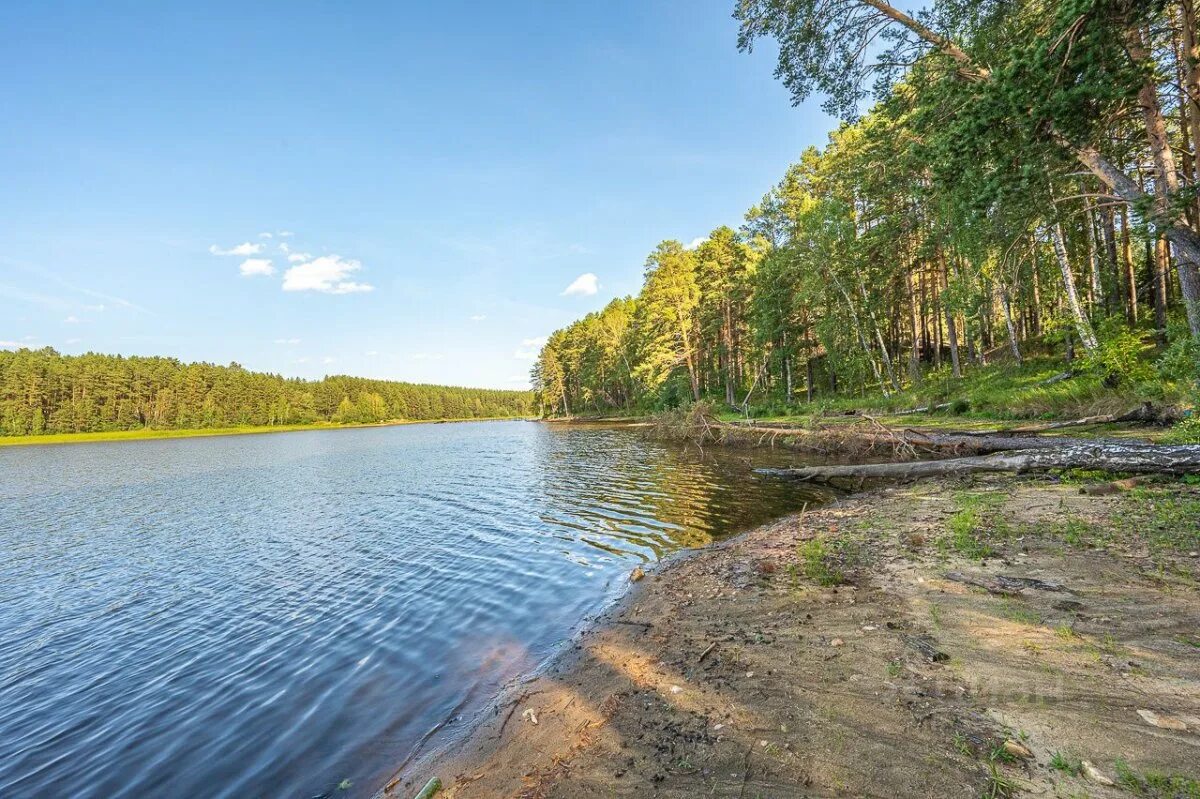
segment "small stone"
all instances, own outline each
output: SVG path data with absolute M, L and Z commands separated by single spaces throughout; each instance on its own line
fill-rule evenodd
M 835 647 L 839 647 L 844 645 L 844 641 L 839 638 L 835 638 L 830 642 L 830 646 Z
M 864 631 L 874 631 L 878 628 L 877 627 L 873 625 L 866 625 L 861 628 Z
M 1110 786 L 1115 785 L 1114 781 L 1107 777 L 1101 772 L 1089 761 L 1083 760 L 1081 764 L 1084 774 L 1088 779 L 1101 785 Z
M 682 688 L 677 685 L 673 685 L 669 687 L 672 694 L 678 694 L 682 692 Z
M 645 573 L 640 567 L 636 567 L 631 573 L 629 577 L 629 582 L 637 582 L 641 580 L 645 577 Z
M 1161 728 L 1184 732 L 1188 731 L 1188 725 L 1181 720 L 1174 717 L 1163 714 L 1159 714 L 1147 709 L 1137 709 L 1137 714 L 1147 723 L 1153 726 Z
M 1004 741 L 1003 746 L 1004 750 L 1013 756 L 1025 759 L 1033 759 L 1033 753 L 1025 746 L 1019 742 L 1009 739 Z
M 713 730 L 718 731 L 724 728 L 726 725 L 722 723 L 718 723 L 713 726 Z
M 766 740 L 760 740 L 759 745 L 764 748 L 768 746 L 769 742 Z
M 522 714 L 522 718 L 531 722 L 532 724 L 536 725 L 538 724 L 538 720 L 535 713 L 533 709 L 530 708 L 525 710 Z

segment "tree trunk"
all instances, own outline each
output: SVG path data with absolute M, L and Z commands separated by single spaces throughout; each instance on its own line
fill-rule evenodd
M 1089 352 L 1094 351 L 1099 347 L 1089 320 L 1083 311 L 1077 292 L 1074 278 L 1067 255 L 1065 244 L 1060 223 L 1056 223 L 1050 227 L 1054 250 L 1061 270 L 1066 297 L 1075 322 L 1075 326 L 1081 342 Z
M 792 480 L 823 483 L 877 479 L 907 480 L 928 477 L 1002 471 L 1019 472 L 1044 471 L 1060 469 L 1097 469 L 1120 472 L 1184 475 L 1200 473 L 1200 445 L 1169 446 L 1117 443 L 1079 443 L 1052 449 L 1023 449 L 1003 451 L 988 455 L 943 460 L 869 464 L 820 466 L 794 469 L 759 469 L 760 473 Z
M 1122 257 L 1124 273 L 1124 278 L 1128 295 L 1127 316 L 1131 327 L 1136 325 L 1138 316 L 1138 295 L 1136 275 L 1132 260 L 1131 247 L 1130 221 L 1127 209 L 1122 208 L 1121 212 L 1122 226 Z
M 1156 338 L 1160 346 L 1166 346 L 1168 291 L 1169 247 L 1165 238 L 1160 236 L 1155 243 L 1153 257 L 1150 262 L 1153 279 Z
M 1019 366 L 1022 362 L 1022 358 L 1018 343 L 1011 310 L 1011 303 L 1008 289 L 1006 286 L 1001 288 L 1002 294 L 1002 303 L 1009 339 L 1011 351 L 1015 360 Z
M 1115 287 L 1115 303 L 1107 302 L 1111 296 L 1106 294 L 1106 310 L 1111 312 L 1113 305 L 1119 306 L 1121 302 L 1122 290 L 1122 283 L 1118 263 L 1115 226 L 1112 208 L 1105 205 L 1100 208 L 1101 228 L 1104 255 L 1108 272 L 1112 277 L 1111 285 Z M 1137 320 L 1126 318 L 1131 326 L 1135 324 Z
M 1184 77 L 1182 84 L 1184 98 L 1186 125 L 1190 133 L 1190 139 L 1195 152 L 1192 161 L 1193 174 L 1189 177 L 1200 183 L 1200 32 L 1200 21 L 1197 17 L 1195 0 L 1181 0 L 1182 29 L 1183 33 Z M 1200 195 L 1195 202 L 1196 219 L 1200 221 Z
M 1096 240 L 1093 209 L 1090 201 L 1085 195 L 1084 200 L 1084 222 L 1087 246 L 1088 260 L 1090 268 L 1090 283 L 1091 305 L 1094 314 L 1104 303 L 1104 295 L 1101 274 L 1100 256 Z M 1086 185 L 1081 189 L 1086 193 Z

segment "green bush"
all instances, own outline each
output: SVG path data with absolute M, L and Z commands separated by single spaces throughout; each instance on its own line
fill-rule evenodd
M 1148 345 L 1142 335 L 1126 326 L 1118 317 L 1108 317 L 1098 327 L 1099 347 L 1096 352 L 1090 354 L 1083 359 L 1084 368 L 1098 373 L 1108 385 L 1115 386 L 1120 384 L 1137 383 L 1150 380 L 1156 375 L 1153 367 L 1142 356 Z

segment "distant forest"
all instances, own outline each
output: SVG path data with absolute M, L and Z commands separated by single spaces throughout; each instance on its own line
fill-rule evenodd
M 0 351 L 0 435 L 30 435 L 139 429 L 196 429 L 240 426 L 287 425 L 320 422 L 345 423 L 522 416 L 531 414 L 534 403 L 532 392 L 464 388 L 377 380 L 332 375 L 318 381 L 285 378 L 279 375 L 249 371 L 235 363 L 225 366 L 203 363 L 187 363 L 165 357 L 126 357 L 91 353 L 67 357 L 50 348 L 35 350 Z

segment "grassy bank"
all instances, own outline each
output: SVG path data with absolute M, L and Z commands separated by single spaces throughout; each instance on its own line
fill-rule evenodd
M 194 429 L 160 429 L 146 428 L 129 430 L 33 435 L 0 437 L 0 447 L 15 446 L 87 443 L 220 436 L 277 433 L 318 430 L 334 430 L 417 424 L 435 424 L 455 422 L 511 420 L 519 417 L 487 417 L 412 421 L 398 420 L 374 424 L 344 424 L 324 423 L 266 426 L 248 426 Z

